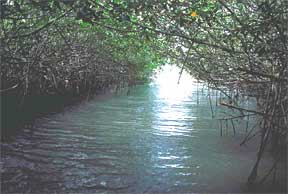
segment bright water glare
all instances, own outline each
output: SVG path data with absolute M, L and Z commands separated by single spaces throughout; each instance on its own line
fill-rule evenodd
M 152 84 L 132 87 L 129 96 L 125 93 L 116 95 L 102 100 L 95 99 L 67 109 L 63 112 L 45 116 L 37 120 L 33 126 L 23 128 L 13 141 L 1 143 L 1 186 L 4 193 L 132 193 L 151 193 L 242 192 L 248 174 L 255 159 L 255 149 L 238 146 L 244 135 L 240 133 L 243 128 L 240 122 L 237 126 L 237 133 L 235 137 L 229 128 L 221 138 L 219 128 L 219 121 L 212 119 L 208 96 L 208 90 L 184 72 L 181 77 L 180 84 L 177 84 L 180 68 L 166 66 L 155 78 Z M 212 107 L 216 110 L 214 99 Z M 210 95 L 215 99 L 215 92 Z

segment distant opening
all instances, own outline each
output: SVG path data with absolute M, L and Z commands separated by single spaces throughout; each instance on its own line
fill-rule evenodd
M 194 90 L 196 90 L 197 86 L 197 80 L 192 77 L 189 73 L 184 70 L 181 75 L 179 83 L 178 82 L 181 70 L 182 69 L 174 65 L 166 65 L 160 68 L 156 74 L 153 79 L 153 83 L 152 84 L 157 86 L 159 89 L 159 97 L 168 99 L 172 101 L 177 100 L 184 100 L 186 97 L 191 95 Z

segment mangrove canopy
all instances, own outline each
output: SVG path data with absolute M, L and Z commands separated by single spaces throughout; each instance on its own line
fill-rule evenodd
M 120 87 L 146 81 L 154 70 L 163 64 L 169 63 L 177 65 L 186 70 L 194 77 L 221 91 L 230 100 L 221 102 L 222 105 L 239 111 L 239 118 L 252 114 L 258 116 L 261 136 L 261 143 L 255 165 L 248 179 L 249 184 L 255 182 L 257 175 L 257 168 L 266 147 L 270 144 L 275 154 L 275 158 L 279 158 L 287 144 L 288 108 L 288 70 L 287 66 L 288 14 L 288 1 L 274 0 L 191 0 L 58 0 L 1 0 L 1 87 L 2 107 L 7 113 L 2 120 L 8 120 L 13 113 L 28 109 L 35 96 L 59 96 L 63 97 L 61 104 L 74 97 L 86 97 L 98 91 L 114 86 Z M 241 96 L 249 96 L 257 99 L 257 109 L 247 109 L 240 106 L 237 102 Z M 247 135 L 247 139 L 256 134 L 252 130 Z

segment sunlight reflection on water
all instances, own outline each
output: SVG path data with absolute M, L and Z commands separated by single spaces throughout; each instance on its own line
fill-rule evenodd
M 194 95 L 197 91 L 197 82 L 185 71 L 182 72 L 180 80 L 179 79 L 181 69 L 177 66 L 165 65 L 161 69 L 155 76 L 152 84 L 155 88 L 157 98 L 161 100 L 162 105 L 157 107 L 156 117 L 156 121 L 153 127 L 160 131 L 155 134 L 170 136 L 185 136 L 187 132 L 193 130 L 191 125 L 184 124 L 180 121 L 192 120 L 197 118 L 191 115 L 191 111 L 184 107 L 185 103 L 193 103 L 191 100 L 191 95 Z

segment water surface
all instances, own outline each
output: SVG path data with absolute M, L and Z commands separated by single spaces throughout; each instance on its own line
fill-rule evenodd
M 163 77 L 154 84 L 138 86 L 131 89 L 129 95 L 121 94 L 102 100 L 93 100 L 68 109 L 61 113 L 51 115 L 38 119 L 33 127 L 24 127 L 12 142 L 1 143 L 1 158 L 2 190 L 5 193 L 87 193 L 104 192 L 111 193 L 157 193 L 230 192 L 242 192 L 248 174 L 255 159 L 255 149 L 248 146 L 240 147 L 239 143 L 243 137 L 243 125 L 237 125 L 237 132 L 235 137 L 230 129 L 224 132 L 224 136 L 220 136 L 219 121 L 212 118 L 207 89 L 190 81 L 183 82 L 178 85 L 174 82 L 162 85 L 161 83 L 173 78 L 169 77 Z M 213 101 L 213 108 L 220 112 Z M 212 97 L 216 94 L 211 92 Z

